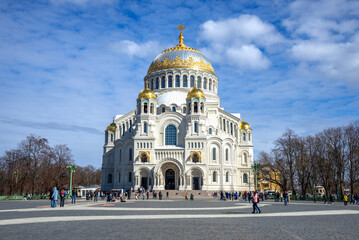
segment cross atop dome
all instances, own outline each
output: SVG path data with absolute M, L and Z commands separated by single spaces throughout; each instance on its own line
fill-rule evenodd
M 179 43 L 180 46 L 186 46 L 183 44 L 183 40 L 184 38 L 182 32 L 186 27 L 181 24 L 176 28 L 179 30 L 180 30 Z

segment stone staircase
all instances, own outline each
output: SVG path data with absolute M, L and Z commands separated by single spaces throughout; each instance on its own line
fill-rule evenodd
M 163 195 L 163 199 L 167 198 L 166 197 L 166 193 L 168 192 L 169 194 L 169 198 L 172 199 L 184 199 L 187 192 L 190 199 L 190 194 L 193 193 L 195 199 L 201 198 L 201 199 L 205 198 L 209 199 L 212 198 L 212 193 L 211 195 L 208 191 L 202 190 L 190 190 L 186 191 L 186 190 L 181 191 L 177 190 L 161 190 L 161 191 Z M 157 193 L 160 191 L 156 191 Z

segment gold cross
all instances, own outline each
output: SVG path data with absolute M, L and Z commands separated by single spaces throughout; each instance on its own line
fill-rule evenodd
M 181 34 L 182 32 L 186 27 L 181 24 L 176 28 L 181 31 Z

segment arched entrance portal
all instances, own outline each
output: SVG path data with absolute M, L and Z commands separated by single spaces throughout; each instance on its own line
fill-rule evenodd
M 165 174 L 165 189 L 168 190 L 174 190 L 175 188 L 175 171 L 172 169 L 168 169 Z

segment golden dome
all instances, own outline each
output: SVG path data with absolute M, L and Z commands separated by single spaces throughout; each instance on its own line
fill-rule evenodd
M 246 122 L 243 120 L 240 124 L 239 126 L 240 130 L 250 130 L 248 129 L 252 130 L 250 124 Z
M 114 121 L 114 120 L 113 118 L 113 122 L 107 126 L 106 131 L 116 131 L 116 125 Z
M 207 71 L 213 74 L 215 74 L 214 70 L 211 64 L 203 54 L 197 50 L 193 48 L 187 47 L 183 42 L 183 38 L 182 31 L 185 27 L 181 24 L 178 28 L 180 31 L 179 44 L 174 47 L 165 50 L 161 52 L 161 54 L 157 56 L 151 64 L 148 70 L 148 74 L 155 71 L 164 69 L 175 68 L 186 68 L 197 69 Z
M 156 99 L 157 99 L 156 95 L 155 94 L 152 90 L 148 88 L 148 81 L 146 81 L 146 88 L 141 91 L 138 96 L 138 98 Z
M 205 98 L 205 96 L 202 90 L 196 87 L 192 88 L 189 92 L 188 91 L 187 98 Z

